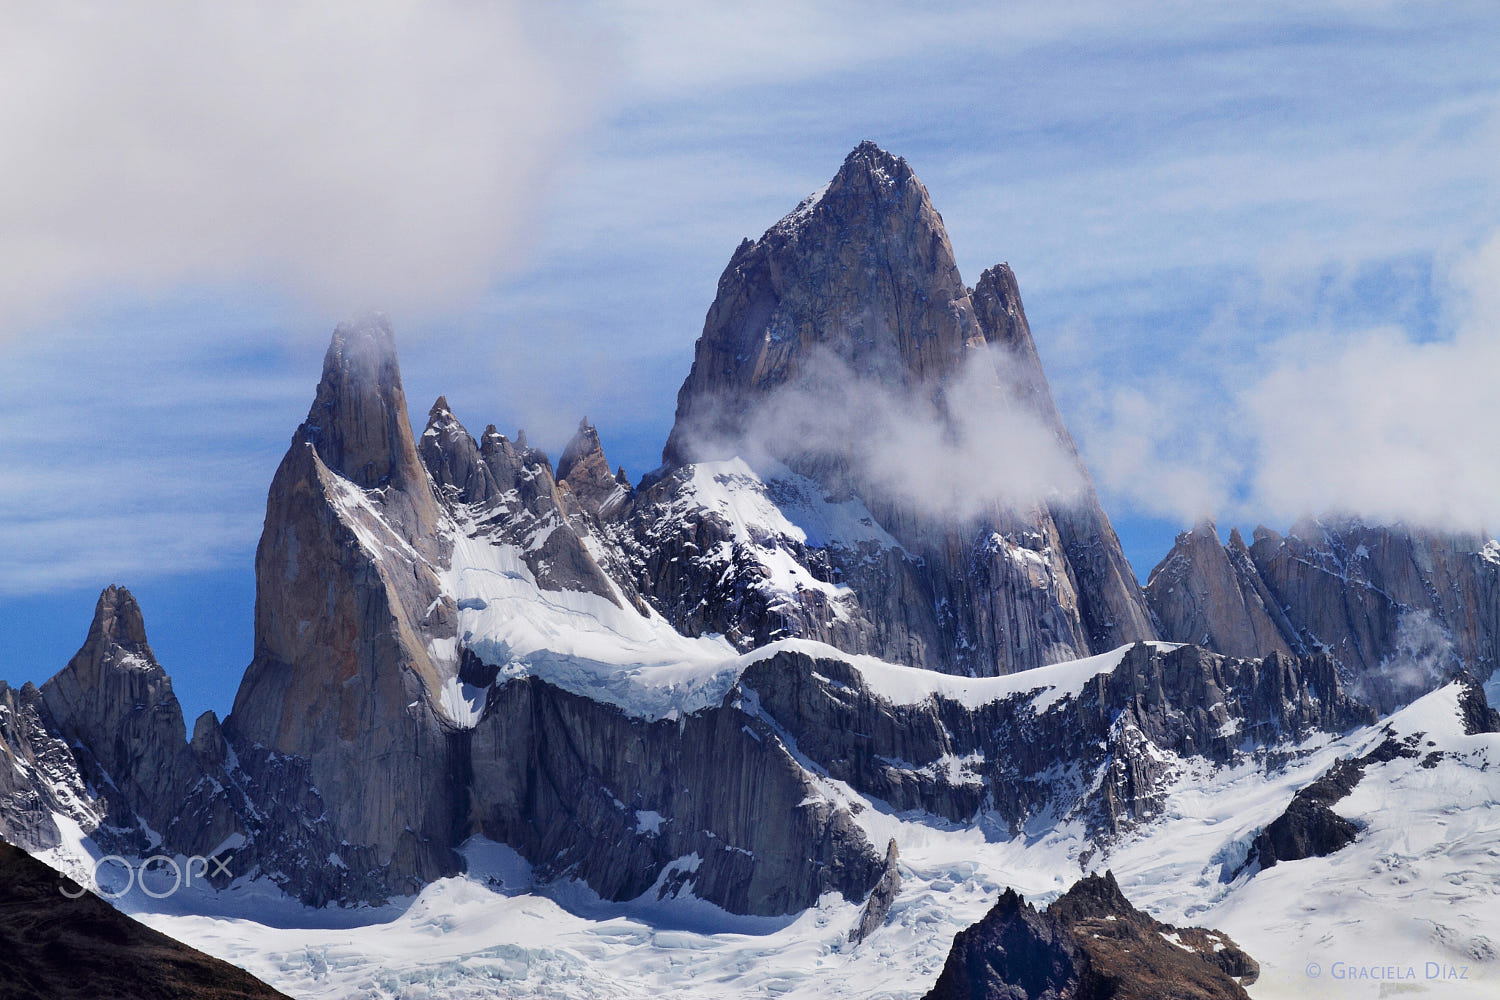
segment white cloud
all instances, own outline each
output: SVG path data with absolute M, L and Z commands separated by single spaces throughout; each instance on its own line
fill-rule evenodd
M 1327 355 L 1314 354 L 1284 364 L 1247 392 L 1242 403 L 1256 431 L 1261 453 L 1252 484 L 1257 506 L 1290 518 L 1306 513 L 1348 513 L 1379 521 L 1402 521 L 1443 529 L 1478 530 L 1500 526 L 1500 463 L 1495 460 L 1500 407 L 1495 374 L 1500 371 L 1500 337 L 1492 330 L 1466 332 L 1445 343 L 1417 343 L 1398 330 L 1377 330 L 1352 336 Z
M 370 305 L 459 308 L 526 246 L 526 227 L 560 145 L 586 118 L 597 65 L 586 31 L 563 39 L 521 2 L 470 3 L 457 0 L 223 5 L 164 0 L 119 4 L 66 0 L 47 4 L 5 3 L 0 59 L 0 313 L 35 322 L 82 298 L 168 293 L 190 284 L 271 284 L 341 315 Z
M 812 466 L 852 474 L 854 485 L 871 488 L 874 495 L 939 518 L 965 520 L 999 509 L 1024 509 L 1045 501 L 1075 496 L 1083 484 L 1071 452 L 1038 415 L 1019 400 L 1025 397 L 1011 357 L 1001 349 L 971 349 L 963 367 L 937 394 L 927 385 L 902 386 L 857 372 L 829 351 L 816 353 L 800 366 L 796 378 L 762 397 L 744 418 L 744 435 L 739 441 L 697 443 L 707 453 L 740 453 L 753 461 L 763 454 L 805 468 Z
M 1494 531 L 1500 524 L 1500 461 L 1495 460 L 1500 396 L 1500 236 L 1453 268 L 1448 313 L 1457 327 L 1444 339 L 1424 339 L 1394 325 L 1343 331 L 1325 329 L 1277 339 L 1233 360 L 1223 358 L 1211 379 L 1200 362 L 1162 374 L 1144 386 L 1115 389 L 1084 415 L 1090 464 L 1105 486 L 1141 511 L 1178 517 L 1185 523 L 1207 513 L 1285 524 L 1305 515 L 1352 515 L 1378 522 L 1400 522 L 1443 530 Z
M 1091 471 L 1106 489 L 1130 499 L 1144 513 L 1174 518 L 1188 525 L 1230 507 L 1232 487 L 1243 471 L 1243 459 L 1228 440 L 1228 427 L 1221 423 L 1220 402 L 1204 384 L 1159 377 L 1147 383 L 1115 386 L 1095 392 L 1081 425 L 1088 430 L 1085 441 Z

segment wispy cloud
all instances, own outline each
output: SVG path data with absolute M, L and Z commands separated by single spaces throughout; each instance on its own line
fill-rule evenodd
M 155 317 L 146 330 L 132 327 L 69 332 L 62 359 L 53 344 L 12 344 L 0 373 L 0 483 L 0 597 L 116 583 L 129 583 L 222 566 L 230 559 L 247 559 L 258 533 L 269 478 L 311 396 L 317 373 L 299 344 L 282 347 L 254 323 L 238 329 L 255 353 L 204 338 L 196 322 Z M 142 343 L 173 358 L 170 364 L 141 364 Z

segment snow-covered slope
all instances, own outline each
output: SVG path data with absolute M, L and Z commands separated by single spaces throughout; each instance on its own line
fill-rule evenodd
M 1495 897 L 1500 878 L 1500 734 L 1464 735 L 1453 685 L 1416 702 L 1386 723 L 1337 738 L 1321 736 L 1289 749 L 1284 758 L 1260 754 L 1223 769 L 1183 760 L 1163 819 L 1093 855 L 1079 825 L 1064 825 L 1037 838 L 1005 837 L 983 819 L 959 826 L 916 814 L 895 815 L 837 781 L 839 794 L 864 806 L 859 820 L 875 838 L 894 837 L 900 846 L 903 886 L 886 925 L 858 947 L 847 943 L 860 908 L 833 895 L 797 917 L 737 918 L 691 897 L 609 904 L 572 881 L 538 886 L 528 865 L 508 849 L 476 838 L 465 847 L 470 873 L 434 883 L 415 898 L 375 910 L 305 910 L 246 885 L 214 896 L 180 894 L 136 913 L 153 926 L 244 967 L 297 997 L 919 997 L 935 980 L 954 934 L 983 915 L 1004 886 L 1043 903 L 1067 888 L 1083 869 L 1110 867 L 1131 899 L 1162 920 L 1222 928 L 1261 963 L 1262 977 L 1249 991 L 1256 998 L 1393 995 L 1368 975 L 1416 977 L 1403 983 L 1446 997 L 1490 997 L 1500 986 L 1494 942 L 1500 934 Z M 1400 740 L 1417 733 L 1423 754 L 1374 766 L 1338 811 L 1364 827 L 1356 842 L 1337 854 L 1231 877 L 1256 832 L 1283 810 L 1293 794 L 1341 757 L 1358 756 L 1393 735 Z

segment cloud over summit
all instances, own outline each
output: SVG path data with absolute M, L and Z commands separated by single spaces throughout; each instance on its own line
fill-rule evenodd
M 1023 399 L 1012 356 L 999 347 L 971 348 L 960 370 L 937 391 L 926 385 L 904 386 L 856 371 L 830 351 L 813 354 L 795 377 L 757 402 L 746 415 L 744 438 L 727 446 L 752 459 L 765 455 L 804 465 L 832 465 L 851 474 L 856 483 L 872 488 L 875 495 L 936 518 L 960 523 L 1000 509 L 1017 510 L 1076 497 L 1085 485 L 1072 450 Z M 709 450 L 726 450 L 722 442 Z

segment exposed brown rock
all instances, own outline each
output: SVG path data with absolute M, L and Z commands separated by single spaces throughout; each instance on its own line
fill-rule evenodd
M 453 638 L 456 610 L 436 574 L 447 558 L 446 543 L 437 528 L 443 516 L 411 436 L 390 327 L 380 316 L 335 331 L 313 406 L 277 471 L 268 496 L 265 530 L 257 551 L 256 649 L 225 725 L 232 739 L 307 762 L 306 781 L 327 793 L 322 801 L 332 840 L 384 872 L 387 891 L 411 891 L 432 877 L 456 871 L 459 861 L 450 850 L 460 799 L 451 729 L 438 706 L 442 684 L 457 673 L 457 657 L 437 657 L 438 641 Z
M 1008 889 L 987 916 L 957 935 L 942 973 L 926 1000 L 1225 1000 L 1248 1000 L 1243 986 L 1258 979 L 1259 966 L 1220 931 L 1175 927 L 1159 922 L 1129 904 L 1111 873 L 1086 878 L 1041 912 Z
M 559 460 L 556 475 L 560 485 L 570 492 L 584 511 L 593 516 L 600 516 L 601 508 L 613 498 L 616 504 L 624 498 L 616 497 L 622 485 L 611 472 L 595 427 L 585 417 L 574 436 L 565 447 Z
M 150 650 L 139 605 L 127 589 L 111 586 L 101 592 L 85 644 L 66 666 L 41 687 L 41 699 L 50 728 L 73 748 L 80 772 L 98 792 L 96 804 L 115 831 L 135 828 L 140 820 L 150 828 L 135 833 L 138 846 L 147 846 L 152 831 L 162 836 L 166 844 L 185 853 L 207 853 L 239 826 L 227 809 L 204 811 L 184 806 L 208 775 L 203 763 L 188 745 L 182 712 L 169 677 Z
M 1228 547 L 1221 544 L 1214 522 L 1205 519 L 1191 530 L 1178 535 L 1173 550 L 1151 572 L 1145 592 L 1163 637 L 1174 641 L 1191 642 L 1228 655 L 1243 657 L 1263 656 L 1273 652 L 1294 652 L 1263 597 L 1264 587 L 1236 531 Z

